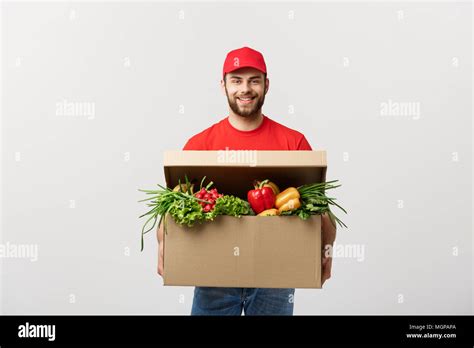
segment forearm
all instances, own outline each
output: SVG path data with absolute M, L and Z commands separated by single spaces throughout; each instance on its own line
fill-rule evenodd
M 162 223 L 158 226 L 157 231 L 157 239 L 159 244 L 161 245 L 161 244 L 163 240 L 163 223 Z
M 323 249 L 328 245 L 333 245 L 336 238 L 336 228 L 332 223 L 330 219 L 328 214 L 323 214 L 321 219 L 322 225 L 322 237 Z
M 163 224 L 160 224 L 157 229 L 157 239 L 159 244 L 158 247 L 158 275 L 163 276 L 164 255 L 163 254 L 164 250 L 163 241 Z

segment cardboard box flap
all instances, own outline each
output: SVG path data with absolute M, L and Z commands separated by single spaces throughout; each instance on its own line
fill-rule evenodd
M 236 151 L 165 151 L 164 156 L 164 167 L 166 186 L 172 188 L 178 185 L 178 179 L 184 180 L 186 174 L 190 180 L 195 180 L 195 185 L 199 186 L 202 177 L 206 176 L 206 183 L 213 181 L 216 188 L 222 193 L 235 195 L 245 199 L 248 191 L 253 188 L 252 184 L 255 179 L 268 179 L 276 183 L 281 190 L 291 186 L 296 187 L 305 184 L 322 182 L 326 180 L 327 163 L 326 158 L 326 152 L 322 150 L 314 151 L 264 151 L 244 150 Z

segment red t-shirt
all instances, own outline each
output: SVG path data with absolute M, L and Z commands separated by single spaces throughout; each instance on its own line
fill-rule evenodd
M 313 150 L 303 134 L 278 123 L 263 115 L 263 121 L 259 127 L 250 131 L 242 131 L 235 128 L 230 124 L 228 117 L 215 124 L 190 138 L 182 150 L 280 150 Z

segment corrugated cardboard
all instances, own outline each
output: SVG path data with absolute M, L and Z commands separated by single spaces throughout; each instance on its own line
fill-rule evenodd
M 164 285 L 190 286 L 272 288 L 321 288 L 321 216 L 312 216 L 305 221 L 295 216 L 273 216 L 269 217 L 245 216 L 238 218 L 227 216 L 219 216 L 213 221 L 189 227 L 176 224 L 171 217 L 166 219 L 166 233 L 164 237 Z M 199 180 L 204 176 L 213 181 L 219 192 L 238 196 L 245 199 L 254 179 L 269 179 L 277 183 L 282 190 L 286 187 L 325 181 L 327 167 L 325 151 L 256 151 L 251 155 L 238 158 L 219 151 L 166 151 L 164 158 L 164 168 L 167 187 L 174 187 L 186 174 L 190 180 L 195 178 Z

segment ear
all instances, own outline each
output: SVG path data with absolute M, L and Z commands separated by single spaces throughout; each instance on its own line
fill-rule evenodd
M 266 78 L 265 91 L 265 95 L 266 95 L 269 89 L 269 83 L 270 85 L 269 81 L 269 80 L 270 79 Z
M 225 88 L 225 83 L 223 79 L 222 78 L 220 82 L 221 86 L 221 89 L 224 96 L 226 95 Z

